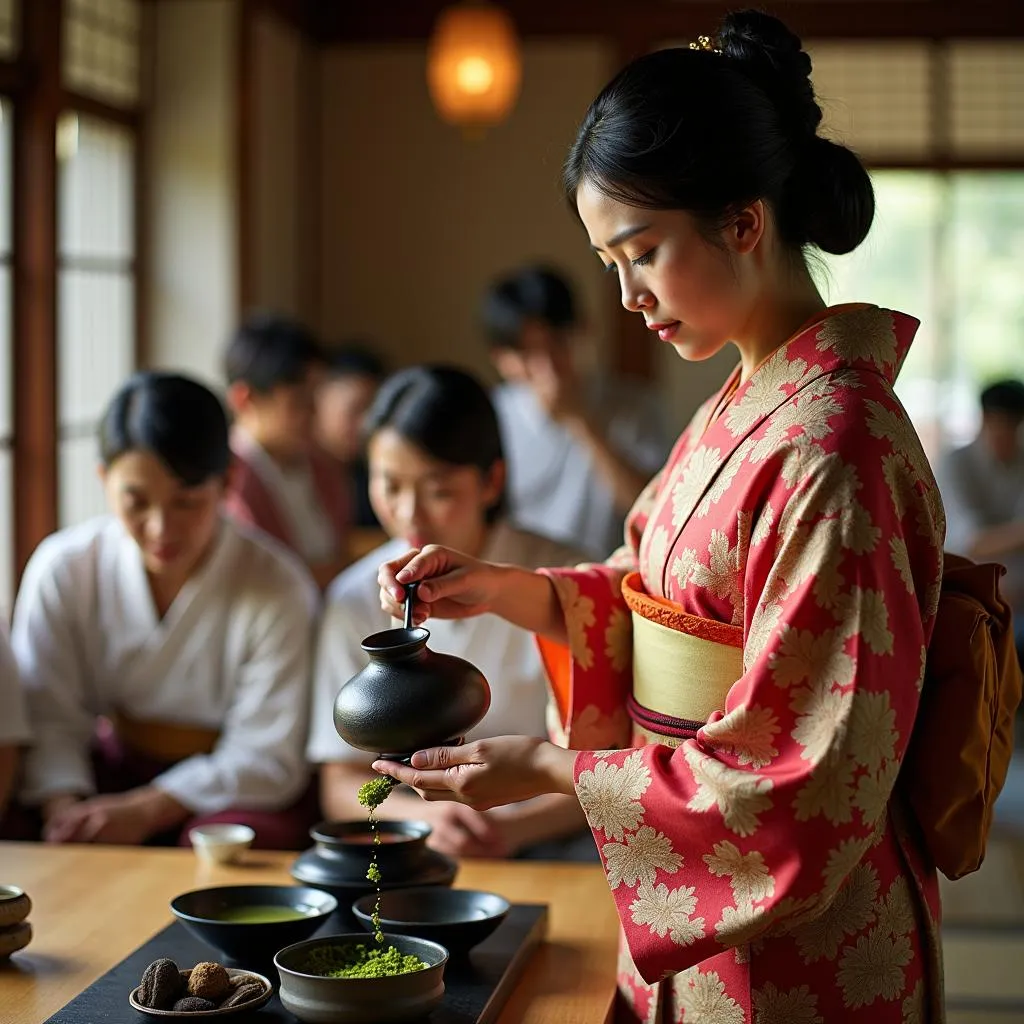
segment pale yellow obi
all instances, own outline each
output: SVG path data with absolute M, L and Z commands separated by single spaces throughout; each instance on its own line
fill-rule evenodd
M 742 628 L 689 614 L 670 601 L 653 597 L 645 592 L 639 573 L 633 572 L 623 578 L 621 590 L 632 616 L 633 650 L 632 658 L 633 686 L 627 708 L 634 725 L 634 744 L 656 742 L 676 746 L 685 738 L 692 737 L 714 712 L 724 712 L 726 695 L 743 673 Z

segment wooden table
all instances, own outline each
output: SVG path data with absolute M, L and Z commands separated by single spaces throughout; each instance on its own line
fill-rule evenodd
M 6 1024 L 39 1024 L 173 919 L 167 904 L 178 893 L 212 884 L 291 883 L 287 871 L 296 854 L 251 851 L 243 865 L 211 868 L 199 863 L 190 850 L 0 843 L 0 883 L 21 886 L 32 898 L 33 943 L 0 969 L 0 1020 Z M 533 956 L 500 1018 L 500 1024 L 604 1024 L 610 1017 L 614 991 L 617 926 L 614 903 L 598 866 L 536 862 L 467 861 L 459 870 L 456 885 L 498 892 L 513 902 L 549 903 L 548 941 Z

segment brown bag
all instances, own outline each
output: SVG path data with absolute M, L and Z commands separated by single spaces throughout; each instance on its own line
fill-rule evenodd
M 999 593 L 999 579 L 1006 570 L 996 563 L 976 564 L 965 558 L 945 553 L 941 595 L 934 630 L 928 650 L 921 701 L 900 777 L 902 790 L 922 830 L 927 848 L 937 868 L 952 881 L 978 869 L 982 863 L 996 799 L 1005 781 L 1013 747 L 1015 716 L 1022 694 L 1022 675 L 1016 654 L 1010 609 Z

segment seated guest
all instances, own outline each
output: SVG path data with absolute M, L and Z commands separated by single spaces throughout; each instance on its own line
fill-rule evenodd
M 1008 572 L 999 585 L 1013 611 L 1018 654 L 1024 664 L 1024 445 L 1021 438 L 1021 428 L 1024 423 L 1024 382 L 1003 379 L 982 390 L 980 401 L 982 414 L 979 432 L 971 443 L 950 453 L 941 461 L 936 474 L 946 514 L 946 550 L 980 560 L 996 561 L 1004 564 Z
M 325 586 L 346 563 L 350 508 L 349 494 L 334 462 L 315 444 L 316 394 L 323 375 L 325 357 L 313 336 L 297 323 L 281 318 L 259 315 L 246 321 L 231 340 L 225 358 L 228 403 L 235 417 L 231 442 L 237 465 L 230 478 L 226 509 L 235 520 L 261 529 L 296 552 L 309 566 L 319 585 Z
M 393 625 L 380 606 L 377 574 L 380 563 L 413 547 L 438 543 L 527 567 L 576 562 L 579 556 L 564 546 L 515 529 L 505 518 L 505 472 L 497 420 L 485 390 L 469 374 L 447 367 L 415 367 L 396 374 L 384 383 L 367 417 L 371 502 L 392 540 L 347 569 L 330 587 L 319 639 L 308 759 L 321 766 L 321 802 L 325 815 L 333 819 L 364 818 L 366 810 L 357 803 L 358 786 L 374 776 L 368 768 L 374 756 L 347 746 L 334 730 L 332 710 L 339 688 L 368 662 L 359 644 L 364 637 Z M 588 859 L 596 859 L 593 841 L 585 833 L 579 805 L 557 793 L 499 810 L 480 812 L 451 802 L 423 802 L 414 792 L 395 791 L 379 809 L 381 818 L 423 819 L 432 825 L 431 845 L 449 855 L 499 857 L 528 853 L 553 856 L 572 855 L 575 843 Z M 470 737 L 504 734 L 545 735 L 546 682 L 533 636 L 490 615 L 463 621 L 431 620 L 430 649 L 466 658 L 479 667 L 491 685 L 491 709 Z
M 323 449 L 340 463 L 348 477 L 353 503 L 353 525 L 358 528 L 378 528 L 379 524 L 368 498 L 368 471 L 363 433 L 363 420 L 385 375 L 383 361 L 369 349 L 359 344 L 350 343 L 331 350 L 328 354 L 327 375 L 319 390 L 317 398 L 317 417 L 318 439 Z
M 43 838 L 53 842 L 137 843 L 186 839 L 189 826 L 215 820 L 244 822 L 255 828 L 259 845 L 275 848 L 304 846 L 312 809 L 298 802 L 309 784 L 303 754 L 317 593 L 302 563 L 271 539 L 233 524 L 220 513 L 230 461 L 227 418 L 219 400 L 201 384 L 173 374 L 143 373 L 134 377 L 113 397 L 100 427 L 101 473 L 111 514 L 58 532 L 42 543 L 28 563 L 15 606 L 11 641 L 27 696 L 34 743 L 27 757 L 22 801 L 40 811 Z
M 23 692 L 20 684 L 17 666 L 5 631 L 0 630 L 0 706 L 3 710 L 0 720 L 0 822 L 3 821 L 8 802 L 14 790 L 18 775 L 23 749 L 31 739 Z
M 494 283 L 483 300 L 483 323 L 491 348 L 492 361 L 503 382 L 493 394 L 508 460 L 511 515 L 525 528 L 581 548 L 592 558 L 602 559 L 623 543 L 624 517 L 649 479 L 662 466 L 670 447 L 656 396 L 646 387 L 579 371 L 576 349 L 582 327 L 570 283 L 552 270 L 528 266 Z

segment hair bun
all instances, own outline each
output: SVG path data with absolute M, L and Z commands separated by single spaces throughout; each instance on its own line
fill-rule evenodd
M 776 106 L 795 142 L 814 136 L 823 116 L 815 98 L 810 78 L 812 65 L 809 55 L 803 50 L 801 40 L 778 19 L 755 10 L 745 10 L 726 15 L 720 27 L 717 38 L 722 53 L 736 62 L 740 69 L 763 89 Z

